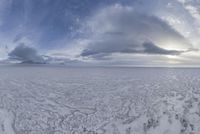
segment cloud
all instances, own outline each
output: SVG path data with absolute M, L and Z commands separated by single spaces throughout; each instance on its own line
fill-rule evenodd
M 33 48 L 25 45 L 23 43 L 21 44 L 20 44 L 11 51 L 8 55 L 10 60 L 14 60 L 19 61 L 23 63 L 45 63 L 45 61 L 43 57 L 37 53 L 36 49 Z
M 74 65 L 79 65 L 84 64 L 80 61 L 75 59 L 70 59 L 61 54 L 59 55 L 39 55 L 36 49 L 32 47 L 30 47 L 22 43 L 17 46 L 9 53 L 8 52 L 9 59 L 7 59 L 8 62 L 15 61 L 19 61 L 20 63 L 31 64 L 57 64 Z
M 166 55 L 180 55 L 182 53 L 190 51 L 193 51 L 193 49 L 184 51 L 171 50 L 167 50 L 159 47 L 154 44 L 151 42 L 144 42 L 142 45 L 142 47 L 137 49 L 136 45 L 132 44 L 132 45 L 130 44 L 128 48 L 126 45 L 126 48 L 122 47 L 115 48 L 115 49 L 110 48 L 104 49 L 103 50 L 92 48 L 94 49 L 86 49 L 82 52 L 81 56 L 88 56 L 92 57 L 96 59 L 107 59 L 104 57 L 110 55 L 108 54 L 117 53 L 121 53 L 130 54 L 128 53 L 137 54 L 149 54 Z M 102 44 L 97 44 L 100 45 Z
M 154 16 L 145 14 L 138 12 L 136 12 L 133 8 L 119 5 L 120 4 L 116 4 L 116 5 L 105 8 L 96 13 L 92 18 L 88 20 L 87 25 L 91 32 L 90 41 L 87 45 L 85 49 L 82 51 L 81 56 L 86 57 L 97 55 L 103 55 L 103 56 L 115 53 L 124 53 L 133 54 L 137 53 L 142 54 L 178 55 L 188 50 L 188 48 L 192 48 L 192 45 L 179 33 L 164 21 Z
M 161 48 L 150 42 L 145 42 L 144 44 L 143 42 L 144 52 L 143 50 L 144 53 L 153 54 L 168 55 L 178 55 L 184 52 L 185 51 L 170 50 L 168 50 Z

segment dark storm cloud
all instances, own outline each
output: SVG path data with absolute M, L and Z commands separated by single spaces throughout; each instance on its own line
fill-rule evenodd
M 172 27 L 162 20 L 154 16 L 149 15 L 136 12 L 134 10 L 118 5 L 102 10 L 99 14 L 98 14 L 91 19 L 89 23 L 94 31 L 95 36 L 91 40 L 91 41 L 83 51 L 82 50 L 81 56 L 90 56 L 106 54 L 107 55 L 114 53 L 132 53 L 149 54 L 172 55 L 178 55 L 184 52 L 180 50 L 168 50 L 164 49 L 168 41 L 179 47 L 185 47 L 186 49 L 191 48 L 191 44 L 179 33 L 175 30 Z
M 45 61 L 42 56 L 41 56 L 37 53 L 36 49 L 33 48 L 25 45 L 23 44 L 21 44 L 19 45 L 12 50 L 9 54 L 9 58 L 12 60 L 22 61 L 20 62 L 24 63 L 45 63 Z

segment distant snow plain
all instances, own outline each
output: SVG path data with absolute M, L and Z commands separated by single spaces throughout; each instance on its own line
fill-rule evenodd
M 74 67 L 38 66 L 25 66 L 20 65 L 16 66 L 0 66 L 0 134 L 199 134 L 200 130 L 200 69 L 156 68 L 118 68 L 111 67 L 107 68 L 101 67 Z

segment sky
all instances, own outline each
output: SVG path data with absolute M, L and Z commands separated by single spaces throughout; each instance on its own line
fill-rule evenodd
M 196 67 L 200 67 L 200 37 L 200 1 L 196 0 L 0 0 L 0 61 L 3 63 L 7 62 L 12 63 L 44 63 L 74 65 L 97 65 L 120 66 L 175 66 L 186 67 L 184 66 Z

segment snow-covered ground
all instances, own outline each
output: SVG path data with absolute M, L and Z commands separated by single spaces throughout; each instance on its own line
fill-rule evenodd
M 0 134 L 199 134 L 200 130 L 200 69 L 181 69 L 159 68 L 87 68 L 69 67 L 27 66 L 0 66 Z

